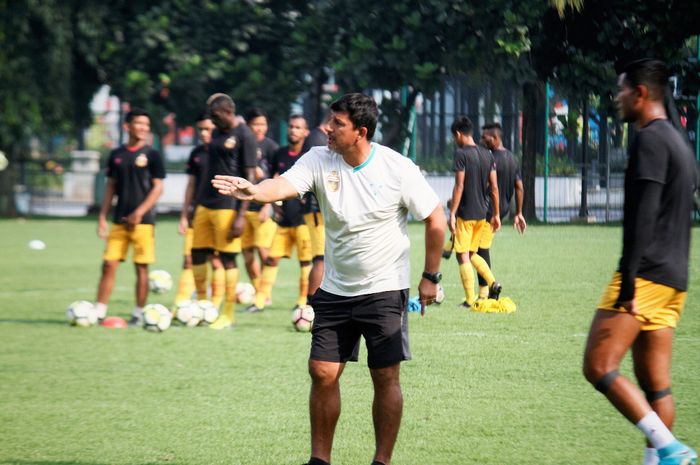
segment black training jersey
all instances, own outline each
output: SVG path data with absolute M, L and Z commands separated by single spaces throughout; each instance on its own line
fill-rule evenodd
M 280 146 L 273 140 L 267 137 L 266 137 L 261 141 L 257 141 L 258 146 L 256 152 L 257 166 L 262 172 L 263 177 L 256 182 L 259 182 L 270 177 L 270 162 L 275 152 Z M 247 211 L 260 211 L 264 205 L 255 202 L 251 202 Z
M 198 203 L 200 197 L 209 179 L 206 177 L 208 165 L 207 167 L 208 153 L 207 146 L 203 145 L 197 145 L 191 152 L 187 161 L 185 170 L 186 174 L 193 176 L 195 181 L 191 207 L 195 207 Z
M 238 202 L 231 197 L 222 195 L 212 186 L 210 181 L 217 175 L 225 175 L 245 177 L 247 168 L 255 168 L 257 164 L 257 142 L 251 130 L 243 123 L 227 131 L 214 130 L 208 149 L 209 153 L 206 181 L 199 200 L 200 205 L 212 209 L 237 209 Z
M 497 182 L 499 190 L 499 210 L 500 218 L 503 219 L 509 214 L 511 201 L 515 191 L 515 183 L 521 179 L 520 171 L 516 160 L 512 153 L 506 149 L 501 150 L 494 150 L 491 152 L 496 165 L 497 177 Z M 493 213 L 492 211 L 490 195 L 488 195 L 489 209 L 488 207 L 487 218 L 491 217 Z
M 477 146 L 467 146 L 457 149 L 454 160 L 454 171 L 464 171 L 464 189 L 456 215 L 463 220 L 479 220 L 486 219 L 490 204 L 489 176 L 491 171 L 496 169 L 493 156 L 485 149 Z
M 313 129 L 305 140 L 301 153 L 305 153 L 313 147 L 318 146 L 326 146 L 328 142 L 328 135 L 317 127 Z M 317 200 L 315 196 L 312 192 L 308 192 L 304 196 L 302 201 L 304 214 L 311 213 L 317 213 L 321 211 Z
M 302 208 L 302 204 L 300 199 L 291 199 L 283 201 L 282 206 L 282 217 L 278 218 L 277 222 L 280 226 L 287 227 L 292 227 L 301 225 L 305 223 Z M 271 167 L 271 177 L 277 174 L 281 175 L 292 167 L 301 156 L 303 152 L 296 153 L 290 152 L 288 145 L 278 149 L 273 156 Z
M 696 187 L 696 167 L 691 149 L 677 130 L 666 120 L 654 120 L 639 131 L 630 146 L 628 164 L 625 175 L 625 193 L 623 227 L 623 252 L 618 270 L 624 273 L 628 268 L 630 258 L 637 252 L 642 252 L 636 276 L 680 290 L 687 290 L 688 280 L 688 263 L 694 191 Z M 649 243 L 634 243 L 637 214 L 646 207 L 639 204 L 639 194 L 645 181 L 662 184 L 662 193 L 658 212 Z
M 125 218 L 135 210 L 147 197 L 153 186 L 152 179 L 165 179 L 165 169 L 160 153 L 148 145 L 135 148 L 129 148 L 125 146 L 121 146 L 110 153 L 107 165 L 106 176 L 114 180 L 117 203 L 113 216 L 113 223 L 125 223 Z M 141 224 L 155 224 L 155 213 L 152 208 L 142 218 Z

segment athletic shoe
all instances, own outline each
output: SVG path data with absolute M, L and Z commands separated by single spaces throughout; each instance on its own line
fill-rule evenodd
M 233 320 L 229 317 L 225 315 L 220 315 L 215 322 L 210 325 L 209 328 L 214 330 L 229 329 L 233 328 L 234 324 Z
M 458 306 L 458 308 L 463 309 L 470 309 L 471 307 L 471 305 L 465 300 L 461 302 Z
M 450 259 L 452 252 L 451 250 L 443 250 L 442 254 L 442 258 L 445 259 Z
M 488 298 L 491 299 L 498 300 L 501 292 L 502 288 L 501 284 L 496 281 L 494 281 L 490 287 L 489 290 Z
M 127 324 L 129 328 L 130 327 L 139 327 L 143 326 L 143 320 L 142 315 L 132 315 Z
M 660 459 L 659 461 L 659 465 L 695 465 L 697 462 L 698 455 L 693 449 L 678 441 L 674 441 L 673 443 L 663 448 L 657 450 Z
M 293 312 L 298 309 L 302 308 L 302 306 L 298 304 L 297 304 L 290 310 Z
M 257 307 L 255 304 L 252 304 L 247 307 L 246 306 L 245 312 L 250 313 L 258 313 L 263 311 L 265 309 Z

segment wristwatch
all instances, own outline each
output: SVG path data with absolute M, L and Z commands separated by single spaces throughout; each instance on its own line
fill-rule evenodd
M 422 273 L 422 277 L 434 283 L 434 284 L 438 284 L 441 281 L 442 277 L 441 271 L 440 273 L 439 271 L 434 273 L 424 272 Z

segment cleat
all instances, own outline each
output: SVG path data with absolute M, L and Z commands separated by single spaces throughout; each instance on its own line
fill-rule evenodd
M 143 326 L 143 319 L 141 315 L 132 315 L 130 319 L 128 320 L 127 325 L 129 327 L 139 327 Z
M 501 284 L 496 281 L 495 280 L 489 288 L 488 298 L 491 299 L 498 300 L 501 292 L 502 288 Z
M 220 315 L 215 322 L 208 327 L 214 330 L 229 329 L 233 329 L 234 324 L 233 320 L 229 317 L 225 315 Z
M 245 311 L 245 312 L 250 313 L 258 313 L 263 311 L 265 309 L 257 307 L 255 304 L 252 304 L 246 308 Z
M 663 448 L 658 449 L 659 461 L 659 465 L 696 465 L 698 454 L 693 449 L 678 441 L 676 441 L 671 444 Z
M 451 250 L 443 250 L 442 254 L 442 258 L 445 259 L 450 259 L 452 252 Z
M 458 308 L 463 309 L 470 309 L 471 307 L 471 305 L 465 300 L 458 305 Z

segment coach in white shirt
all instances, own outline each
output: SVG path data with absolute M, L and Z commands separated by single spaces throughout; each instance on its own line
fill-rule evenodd
M 446 221 L 439 199 L 413 162 L 387 147 L 371 142 L 379 116 L 376 104 L 371 97 L 356 93 L 345 95 L 332 104 L 327 147 L 314 147 L 279 178 L 266 180 L 255 186 L 243 178 L 217 176 L 212 184 L 223 194 L 263 203 L 299 197 L 310 191 L 316 195 L 325 221 L 326 239 L 325 254 L 326 266 L 321 286 L 310 302 L 315 311 L 309 367 L 312 383 L 310 401 L 312 448 L 309 465 L 329 465 L 334 432 L 340 413 L 339 379 L 347 361 L 357 361 L 360 336 L 365 337 L 368 353 L 368 363 L 374 386 L 373 418 L 375 427 L 376 447 L 373 464 L 389 465 L 401 418 L 403 401 L 399 380 L 400 362 L 410 359 L 407 329 L 407 304 L 410 281 L 409 265 L 410 243 L 407 231 L 408 212 L 425 223 L 425 257 L 424 272 L 418 288 L 422 306 L 434 302 L 440 277 L 439 268 Z

